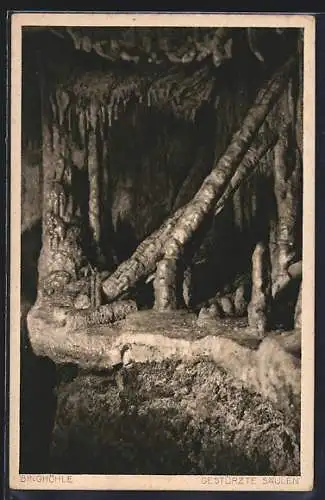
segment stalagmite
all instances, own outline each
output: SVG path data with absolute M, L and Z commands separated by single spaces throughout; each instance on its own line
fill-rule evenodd
M 177 296 L 179 296 L 177 288 L 177 273 L 176 267 L 174 268 L 164 269 L 165 260 L 161 260 L 157 265 L 156 275 L 154 282 L 155 300 L 155 304 L 154 308 L 158 310 L 172 310 L 177 308 Z M 166 286 L 161 286 L 161 280 L 163 280 Z M 176 266 L 176 261 L 173 261 L 174 265 Z
M 252 256 L 252 286 L 251 299 L 248 308 L 248 322 L 250 327 L 256 329 L 258 332 L 263 333 L 267 330 L 271 303 L 271 278 L 270 276 L 271 266 L 268 246 L 264 241 L 260 241 L 256 246 Z
M 288 273 L 288 267 L 296 258 L 296 232 L 298 208 L 297 191 L 299 191 L 300 177 L 300 166 L 295 162 L 294 166 L 291 165 L 292 159 L 289 154 L 292 154 L 292 147 L 289 141 L 289 137 L 292 133 L 291 127 L 286 134 L 281 137 L 274 149 L 274 190 L 277 208 L 277 222 L 275 238 L 276 250 L 276 263 L 274 267 L 273 278 L 273 295 L 275 296 L 281 288 L 283 282 L 287 281 Z
M 182 207 L 173 215 L 155 232 L 142 242 L 134 253 L 127 261 L 123 262 L 113 274 L 103 282 L 103 290 L 108 301 L 112 301 L 132 287 L 140 280 L 146 278 L 150 273 L 154 272 L 158 261 L 162 259 L 164 252 L 166 257 L 178 258 L 184 245 L 190 238 L 194 231 L 198 228 L 205 217 L 215 205 L 220 191 L 222 196 L 223 191 L 231 179 L 236 168 L 243 158 L 270 109 L 278 97 L 287 81 L 288 74 L 291 70 L 294 60 L 290 59 L 284 66 L 271 80 L 267 86 L 260 91 L 254 105 L 248 113 L 241 130 L 236 134 L 226 152 L 212 172 L 204 181 L 201 188 L 193 200 L 184 207 Z M 258 158 L 263 152 L 264 146 L 267 150 L 272 146 L 273 134 L 270 138 L 266 140 L 266 145 L 262 145 L 258 153 L 254 150 L 245 168 L 254 168 Z M 160 264 L 161 269 L 165 269 L 164 264 Z
M 261 126 L 270 110 L 283 91 L 294 63 L 295 59 L 290 58 L 284 66 L 273 77 L 268 83 L 266 87 L 260 90 L 254 103 L 248 112 L 240 130 L 234 136 L 226 151 L 210 174 L 203 183 L 200 189 L 191 202 L 186 206 L 171 235 L 164 250 L 165 263 L 160 265 L 169 276 L 169 268 L 178 269 L 173 261 L 179 261 L 186 244 L 193 236 L 205 218 L 214 206 L 219 197 L 221 197 L 236 168 L 249 148 L 257 132 Z M 162 288 L 165 284 L 162 275 L 160 281 Z
M 192 302 L 192 297 L 193 293 L 192 286 L 192 270 L 191 266 L 187 266 L 185 269 L 183 282 L 182 291 L 184 303 L 187 308 L 191 308 Z
M 159 229 L 154 232 L 139 245 L 131 257 L 127 260 L 121 263 L 114 273 L 105 280 L 102 285 L 106 298 L 109 302 L 113 301 L 134 286 L 139 280 L 144 279 L 150 274 L 155 271 L 157 263 L 163 254 L 163 249 L 171 233 L 172 229 L 183 212 L 184 208 L 182 207 L 177 212 L 167 219 Z
M 285 126 L 274 151 L 274 194 L 276 202 L 277 218 L 272 222 L 273 226 L 270 235 L 270 241 L 272 245 L 272 293 L 275 298 L 279 295 L 289 279 L 288 268 L 292 263 L 301 258 L 299 251 L 301 244 L 299 240 L 299 227 L 302 223 L 301 217 L 302 209 L 301 205 L 302 195 L 302 148 L 303 144 L 302 131 L 302 101 L 302 94 L 303 84 L 302 80 L 303 68 L 303 54 L 301 41 L 298 41 L 298 60 L 296 76 L 290 79 L 287 91 L 282 96 L 277 105 L 271 114 L 271 118 L 275 124 L 280 113 Z
M 93 268 L 90 278 L 90 302 L 92 307 L 94 308 L 98 308 L 101 304 L 101 291 L 99 279 L 99 274 L 96 268 L 94 270 Z
M 43 183 L 44 194 L 43 199 L 43 243 L 38 263 L 38 280 L 40 285 L 38 289 L 39 294 L 42 294 L 44 279 L 55 271 L 67 270 L 72 276 L 76 276 L 77 269 L 82 266 L 83 252 L 80 245 L 80 221 L 76 215 L 74 201 L 74 190 L 71 166 L 71 155 L 72 124 L 69 125 L 70 102 L 66 93 L 61 96 L 59 91 L 55 93 L 51 88 L 47 88 L 43 95 L 42 117 L 43 121 L 43 145 L 42 149 Z
M 245 285 L 241 284 L 236 290 L 235 292 L 234 299 L 234 306 L 236 313 L 237 316 L 244 316 L 247 308 L 247 303 L 245 289 Z
M 291 70 L 293 61 L 291 59 L 272 79 L 269 83 L 266 89 L 264 87 L 259 93 L 255 102 L 249 111 L 243 123 L 241 128 L 234 136 L 228 148 L 211 173 L 205 180 L 200 189 L 190 204 L 188 204 L 183 214 L 174 230 L 173 235 L 165 250 L 166 258 L 177 258 L 181 252 L 185 244 L 191 237 L 199 226 L 205 216 L 213 207 L 215 201 L 223 190 L 226 184 L 231 178 L 235 170 L 247 151 L 256 133 L 262 124 L 271 107 L 282 91 L 287 81 L 288 73 Z
M 300 260 L 301 261 L 295 262 L 289 266 L 288 270 L 288 274 L 291 278 L 298 279 L 302 279 L 302 261 Z
M 302 283 L 301 283 L 298 297 L 295 309 L 294 324 L 295 328 L 301 328 L 302 324 Z

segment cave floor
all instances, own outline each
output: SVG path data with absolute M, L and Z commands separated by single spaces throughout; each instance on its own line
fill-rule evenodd
M 64 320 L 57 323 L 57 319 L 66 315 L 64 308 L 58 308 L 54 311 L 50 308 L 44 308 L 42 304 L 36 304 L 28 314 L 28 327 L 31 344 L 37 355 L 47 356 L 57 363 L 75 363 L 82 368 L 109 369 L 120 363 L 159 360 L 172 357 L 191 358 L 199 355 L 217 357 L 221 347 L 226 345 L 242 353 L 258 349 L 268 339 L 274 341 L 286 352 L 299 356 L 301 348 L 301 337 L 300 330 L 267 332 L 266 336 L 247 326 L 247 318 L 217 318 L 207 317 L 198 319 L 196 315 L 185 310 L 158 312 L 151 310 L 142 310 L 128 314 L 125 319 L 107 325 L 81 326 L 73 328 Z
M 299 474 L 299 413 L 294 406 L 281 411 L 269 401 L 257 394 L 246 389 L 210 361 L 201 359 L 189 362 L 180 362 L 169 360 L 136 364 L 110 375 L 85 373 L 81 372 L 71 381 L 61 383 L 57 390 L 57 408 L 52 438 L 50 467 L 51 472 L 77 474 L 171 474 L 295 475 Z
M 246 318 L 206 318 L 198 324 L 196 315 L 183 310 L 159 313 L 152 310 L 135 311 L 113 326 L 102 326 L 73 332 L 44 323 L 44 317 L 34 308 L 29 315 L 29 333 L 35 354 L 52 358 L 61 372 L 68 363 L 76 367 L 77 375 L 68 380 L 61 379 L 55 390 L 57 400 L 51 444 L 50 472 L 78 474 L 291 474 L 299 474 L 300 418 L 300 354 L 301 330 L 269 332 L 265 337 L 248 328 Z

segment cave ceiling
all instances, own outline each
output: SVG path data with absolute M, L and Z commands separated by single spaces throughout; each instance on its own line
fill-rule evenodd
M 263 62 L 279 48 L 286 52 L 295 29 L 258 28 L 228 28 L 220 27 L 216 28 L 178 27 L 139 27 L 135 28 L 95 27 L 58 27 L 48 28 L 36 27 L 27 29 L 31 32 L 49 31 L 58 38 L 73 46 L 77 50 L 95 54 L 111 62 L 127 61 L 134 64 L 141 63 L 147 63 L 157 65 L 178 65 L 206 61 L 212 62 L 215 67 L 219 67 L 222 63 L 236 55 L 235 44 L 246 45 L 259 62 Z
M 266 73 L 284 60 L 296 45 L 297 30 L 283 30 L 268 28 L 185 28 L 153 27 L 121 28 L 62 27 L 44 28 L 27 28 L 28 33 L 34 37 L 34 46 L 41 55 L 39 59 L 42 63 L 41 72 L 46 68 L 50 73 L 49 81 L 65 93 L 77 96 L 78 105 L 82 107 L 93 104 L 97 107 L 108 104 L 113 110 L 121 104 L 125 106 L 132 99 L 172 111 L 174 115 L 193 121 L 202 104 L 207 103 L 218 106 L 222 92 L 219 82 L 225 81 L 229 85 L 229 78 L 237 78 L 242 74 L 259 80 L 261 73 Z M 228 71 L 229 66 L 237 69 Z M 44 36 L 48 36 L 46 44 Z

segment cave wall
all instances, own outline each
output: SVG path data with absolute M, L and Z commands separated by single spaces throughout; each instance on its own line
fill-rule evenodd
M 102 218 L 105 245 L 113 244 L 117 263 L 126 258 L 140 241 L 160 225 L 165 218 L 173 209 L 189 201 L 195 193 L 210 170 L 214 159 L 222 153 L 233 132 L 238 128 L 258 84 L 259 78 L 257 72 L 254 85 L 251 84 L 251 73 L 259 66 L 250 58 L 238 66 L 231 63 L 220 69 L 220 84 L 217 85 L 218 97 L 215 109 L 211 105 L 203 105 L 194 123 L 173 117 L 170 111 L 153 110 L 136 102 L 131 102 L 112 125 L 107 143 L 109 165 L 104 166 L 100 191 L 105 209 Z M 40 132 L 30 127 L 36 116 L 40 117 L 41 109 L 39 101 L 30 93 L 40 92 L 40 83 L 35 81 L 37 71 L 29 63 L 25 73 L 28 82 L 24 87 L 27 103 L 34 102 L 34 106 L 27 106 L 24 112 L 26 123 L 23 132 L 26 137 L 23 147 L 22 180 L 23 230 L 28 227 L 39 217 L 42 203 L 42 173 L 39 168 Z M 84 169 L 85 153 L 75 140 L 73 146 L 73 161 L 79 172 Z M 29 136 L 39 133 L 30 152 L 31 142 Z M 83 196 L 87 197 L 87 189 L 85 185 Z
M 97 204 L 100 243 L 106 266 L 112 267 L 129 257 L 140 242 L 160 225 L 169 214 L 180 206 L 190 201 L 211 169 L 214 160 L 222 154 L 233 134 L 239 127 L 260 83 L 266 79 L 273 66 L 261 66 L 244 47 L 242 57 L 227 62 L 217 70 L 214 97 L 210 103 L 203 104 L 192 121 L 175 116 L 168 107 L 155 108 L 137 98 L 132 100 L 114 116 L 110 117 L 110 127 L 98 125 L 94 144 L 86 146 L 76 132 L 66 130 L 66 136 L 71 136 L 71 140 L 65 142 L 71 154 L 72 167 L 80 187 L 74 191 L 87 221 L 89 208 L 89 186 L 87 166 L 96 163 L 99 174 L 92 199 L 100 199 Z M 212 279 L 211 290 L 218 286 L 214 277 L 221 276 L 225 268 L 233 267 L 233 273 L 242 272 L 249 264 L 251 248 L 251 233 L 255 230 L 254 223 L 265 209 L 276 218 L 276 201 L 274 197 L 272 174 L 275 157 L 271 153 L 261 164 L 259 171 L 236 193 L 233 202 L 228 204 L 225 210 L 214 219 L 195 258 L 200 263 L 197 273 L 210 294 L 209 283 Z M 52 125 L 56 126 L 53 111 L 44 109 L 42 118 L 40 95 L 41 85 L 46 75 L 40 81 L 40 74 L 34 63 L 29 62 L 24 72 L 26 83 L 23 88 L 25 96 L 22 167 L 22 229 L 29 228 L 41 216 L 43 181 L 40 161 L 45 165 L 45 175 L 51 177 L 61 159 L 53 156 L 53 146 L 43 146 L 43 160 L 40 155 L 42 137 L 46 126 L 48 140 L 53 141 Z M 52 92 L 65 78 L 59 74 L 65 70 L 52 68 L 48 75 L 51 79 Z M 288 105 L 283 98 L 277 106 L 278 110 L 273 119 L 275 125 L 281 113 L 288 113 Z M 296 245 L 301 248 L 300 221 L 298 216 Z M 71 61 L 69 51 L 60 67 L 65 68 Z M 91 240 L 95 229 L 91 227 L 86 239 Z M 89 59 L 78 62 L 87 69 L 89 63 Z M 45 89 L 43 102 L 47 100 L 49 95 Z M 236 262 L 239 266 L 227 266 L 228 262 Z M 231 277 L 227 276 L 220 280 L 226 282 Z M 40 123 L 41 117 L 43 122 L 43 132 Z M 98 79 L 98 87 L 103 83 Z
M 22 232 L 31 228 L 35 222 L 41 218 L 42 212 L 42 170 L 41 153 L 39 147 L 26 147 L 22 154 L 22 174 L 21 178 L 22 186 L 21 222 Z
M 85 213 L 89 210 L 89 186 L 86 162 L 91 158 L 90 164 L 98 162 L 99 176 L 93 198 L 101 198 L 98 204 L 101 246 L 106 266 L 113 267 L 131 255 L 136 246 L 162 223 L 168 214 L 192 199 L 217 158 L 222 154 L 233 134 L 240 126 L 243 118 L 260 85 L 287 54 L 269 53 L 265 64 L 259 63 L 239 35 L 233 50 L 234 57 L 213 72 L 214 86 L 210 101 L 201 105 L 192 121 L 175 115 L 169 106 L 150 107 L 146 96 L 136 98 L 126 103 L 110 116 L 111 127 L 97 131 L 97 146 L 81 144 L 80 138 L 66 130 L 67 136 L 71 134 L 70 155 L 79 186 L 75 191 Z M 105 71 L 105 62 L 93 54 L 81 53 L 66 45 L 66 42 L 47 33 L 41 39 L 24 32 L 23 55 L 23 133 L 22 156 L 22 232 L 33 227 L 35 231 L 42 212 L 44 181 L 43 177 L 54 173 L 58 158 L 44 146 L 44 126 L 52 126 L 56 119 L 44 106 L 51 92 L 62 85 L 74 64 L 82 76 L 78 88 L 96 84 L 95 74 Z M 243 244 L 250 241 L 263 211 L 267 211 L 276 223 L 277 209 L 274 194 L 274 154 L 270 153 L 261 163 L 257 173 L 236 192 L 234 198 L 204 231 L 204 241 L 196 256 L 196 261 L 201 263 L 198 272 L 208 283 L 211 276 L 221 274 L 226 262 L 238 262 L 238 269 L 233 266 L 234 274 L 247 268 L 250 257 L 251 245 L 244 249 Z M 281 127 L 281 116 L 292 112 L 292 99 L 296 114 L 291 127 L 296 129 L 296 135 L 289 146 L 292 159 L 288 158 L 285 176 L 292 176 L 295 152 L 302 155 L 299 110 L 301 99 L 297 93 L 298 72 L 294 77 L 290 96 L 280 99 L 272 119 L 274 128 Z M 301 258 L 301 178 L 296 181 L 296 200 L 295 249 L 297 258 Z M 99 78 L 97 82 L 99 90 L 104 82 Z M 96 92 L 95 88 L 87 88 L 87 93 Z M 43 92 L 43 112 L 41 106 L 41 92 Z M 28 255 L 28 243 L 23 251 Z M 86 239 L 92 240 L 91 230 Z M 41 48 L 47 42 L 47 51 Z M 211 272 L 211 265 L 215 266 L 215 272 Z M 51 89 L 46 87 L 47 80 Z
M 136 102 L 130 103 L 114 122 L 106 144 L 109 162 L 101 169 L 102 181 L 99 186 L 105 209 L 101 217 L 104 250 L 114 265 L 128 257 L 140 241 L 158 227 L 174 208 L 190 201 L 213 165 L 214 159 L 220 157 L 232 135 L 239 126 L 255 94 L 259 83 L 266 75 L 258 70 L 258 63 L 247 54 L 235 65 L 231 61 L 220 68 L 220 83 L 217 87 L 218 95 L 214 106 L 204 105 L 193 123 L 175 117 L 166 110 L 155 110 Z M 44 364 L 31 352 L 25 321 L 26 312 L 35 299 L 37 280 L 37 262 L 41 246 L 41 219 L 43 207 L 42 130 L 41 94 L 40 67 L 46 63 L 38 45 L 32 50 L 27 48 L 24 56 L 22 174 L 22 280 L 23 286 L 22 341 L 22 467 L 25 472 L 48 471 L 47 455 L 55 405 L 53 389 L 58 383 L 54 365 L 46 359 Z M 269 158 L 261 167 L 261 175 L 251 179 L 247 186 L 236 194 L 235 199 L 213 222 L 202 246 L 196 256 L 199 281 L 208 295 L 216 287 L 215 278 L 227 267 L 234 271 L 243 254 L 243 245 L 251 231 L 252 211 L 257 214 L 264 206 L 256 203 L 256 194 L 273 194 L 271 178 L 264 173 L 272 166 L 273 158 Z M 94 407 L 92 396 L 98 394 L 98 388 L 90 383 L 90 389 L 80 413 L 67 412 L 64 403 L 60 406 L 57 427 L 69 428 L 71 418 L 73 425 L 78 424 L 78 441 L 85 431 L 81 425 L 90 400 Z M 85 209 L 88 209 L 88 178 L 84 166 L 85 152 L 75 141 L 71 150 L 75 171 L 79 176 L 80 185 L 86 188 L 81 193 L 84 198 Z M 60 71 L 59 60 L 69 66 L 74 57 L 57 41 L 57 49 L 48 49 L 46 58 Z M 74 397 L 79 409 L 80 391 L 77 380 L 76 389 L 68 387 L 68 403 Z M 277 452 L 282 453 L 283 443 L 279 442 L 273 459 L 272 472 L 276 471 L 278 460 Z M 96 465 L 101 464 L 106 453 L 105 447 L 98 452 Z M 93 433 L 84 448 L 77 446 L 77 450 L 88 451 L 88 444 L 93 443 Z M 61 467 L 62 447 L 54 450 Z M 107 424 L 107 412 L 105 408 L 100 418 Z M 210 428 L 208 424 L 207 441 L 219 444 L 209 435 Z M 286 107 L 282 100 L 278 108 L 279 114 Z M 253 195 L 251 207 L 244 203 Z M 213 471 L 215 455 L 213 451 L 211 466 Z M 59 391 L 59 398 L 64 399 L 64 391 Z M 248 251 L 243 263 L 248 264 Z M 211 272 L 211 264 L 215 265 L 215 272 Z M 58 74 L 54 82 L 61 82 Z M 292 460 L 295 471 L 298 464 Z M 260 441 L 255 450 L 260 450 Z M 163 396 L 163 406 L 167 399 Z

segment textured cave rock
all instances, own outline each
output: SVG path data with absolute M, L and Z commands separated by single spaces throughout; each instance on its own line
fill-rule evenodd
M 239 29 L 220 27 L 207 27 L 198 29 L 197 27 L 180 27 L 176 30 L 172 27 L 149 27 L 108 28 L 72 27 L 61 28 L 55 27 L 49 32 L 67 41 L 79 51 L 96 54 L 109 61 L 123 61 L 135 64 L 164 65 L 188 65 L 192 63 L 211 59 L 217 68 L 232 57 L 235 51 L 234 46 L 239 43 L 247 45 L 254 56 L 258 61 L 263 62 L 278 50 L 282 51 L 285 57 L 288 46 L 294 42 L 295 35 L 294 30 L 284 30 L 272 28 L 257 29 L 252 27 Z M 45 30 L 41 27 L 34 27 L 30 31 L 34 32 Z
M 69 382 L 62 383 L 58 390 L 58 401 L 51 452 L 51 470 L 56 473 L 113 474 L 174 474 L 299 475 L 299 417 L 296 407 L 283 413 L 259 396 L 244 389 L 209 361 L 198 360 L 186 363 L 171 361 L 156 363 L 141 363 L 110 376 L 101 375 L 81 374 Z
M 58 47 L 66 49 L 65 71 L 56 70 L 62 51 L 49 47 L 42 60 L 48 74 L 42 82 L 42 122 L 31 128 L 27 117 L 41 106 L 34 59 L 25 86 L 24 111 L 22 219 L 24 263 L 22 277 L 23 294 L 28 298 L 22 328 L 24 343 L 22 362 L 26 381 L 29 370 L 48 385 L 49 412 L 45 415 L 44 442 L 51 442 L 51 458 L 43 466 L 51 472 L 78 473 L 299 474 L 301 307 L 301 234 L 301 95 L 297 86 L 301 68 L 295 65 L 287 86 L 266 118 L 268 127 L 281 135 L 264 141 L 262 133 L 254 140 L 242 165 L 245 176 L 250 168 L 254 173 L 236 185 L 236 175 L 195 230 L 196 244 L 187 246 L 181 271 L 187 277 L 182 283 L 170 282 L 178 291 L 171 302 L 181 310 L 159 312 L 152 310 L 159 275 L 155 267 L 171 241 L 175 226 L 181 227 L 186 207 L 189 215 L 194 197 L 240 127 L 259 90 L 293 49 L 290 44 L 278 56 L 265 54 L 262 37 L 242 32 L 218 67 L 212 63 L 207 49 L 202 66 L 187 64 L 183 44 L 165 50 L 177 58 L 168 70 L 155 59 L 155 70 L 148 69 L 147 59 L 153 56 L 151 40 L 131 57 L 140 58 L 136 65 L 115 67 L 93 57 L 105 46 L 105 36 L 96 40 L 88 33 L 82 33 L 88 40 L 77 38 L 77 52 L 58 36 Z M 25 460 L 24 471 L 30 469 L 33 441 L 27 437 L 28 430 L 37 435 L 37 425 L 23 407 Z M 26 383 L 24 407 L 37 405 L 31 382 Z M 247 328 L 247 304 L 258 308 L 262 315 Z M 114 58 L 123 60 L 124 42 L 118 41 Z M 45 355 L 56 362 L 56 380 L 51 362 L 38 363 Z M 264 238 L 260 260 L 253 252 L 259 247 L 261 232 Z M 265 316 L 271 316 L 271 330 L 265 334 Z M 64 374 L 70 371 L 76 379 L 64 381 Z M 52 387 L 56 384 L 57 407 L 54 414 L 55 398 Z M 99 288 L 103 278 L 106 297 Z M 55 419 L 52 438 L 48 428 Z M 28 99 L 30 88 L 35 99 Z M 269 314 L 269 300 L 274 310 Z M 144 51 L 146 64 L 141 63 Z
M 242 62 L 239 57 L 232 66 L 220 67 L 220 83 L 216 72 L 215 78 L 218 104 L 216 112 L 203 112 L 204 106 L 196 118 L 194 127 L 180 120 L 169 119 L 163 112 L 148 107 L 145 95 L 143 104 L 131 103 L 124 112 L 122 101 L 120 119 L 114 121 L 112 115 L 112 127 L 109 131 L 109 140 L 103 141 L 97 152 L 89 151 L 88 164 L 104 163 L 106 167 L 98 166 L 100 177 L 99 181 L 101 202 L 105 204 L 105 215 L 101 213 L 101 251 L 109 262 L 112 245 L 118 262 L 125 260 L 143 239 L 160 226 L 169 213 L 192 198 L 211 168 L 214 153 L 217 159 L 242 120 L 263 75 L 263 68 L 243 51 Z M 87 192 L 87 173 L 83 170 L 87 159 L 86 153 L 75 140 L 71 152 L 74 165 L 73 173 L 80 184 L 79 191 Z M 104 99 L 101 73 L 94 73 L 82 80 L 74 92 L 87 99 L 96 98 L 96 84 L 100 87 L 99 98 Z M 231 207 L 227 208 L 225 232 L 231 230 L 234 237 L 237 230 L 236 225 L 239 220 L 239 231 L 243 232 L 242 245 L 246 238 L 247 228 L 237 196 L 234 200 L 234 228 L 231 219 Z M 211 264 L 223 261 L 229 254 L 229 248 L 222 249 L 225 243 L 219 241 L 220 226 L 213 229 L 214 249 L 208 257 Z M 45 171 L 49 174 L 62 159 L 50 152 L 44 156 Z M 184 110 L 194 109 L 201 105 L 205 94 L 195 91 L 196 101 L 184 104 Z M 239 189 L 240 198 L 253 197 L 258 186 L 248 184 L 247 188 Z M 182 73 L 173 72 L 168 78 L 171 84 L 179 79 L 180 90 L 182 86 Z M 88 211 L 89 205 L 85 194 L 85 200 L 80 200 L 80 205 Z M 52 140 L 59 140 L 58 132 L 53 129 L 53 138 L 49 137 L 49 147 Z M 96 122 L 90 113 L 85 119 L 94 126 Z M 249 78 L 250 72 L 255 72 L 254 89 Z M 114 82 L 114 88 L 123 90 L 123 79 L 117 87 Z M 162 90 L 169 82 L 162 79 Z M 218 217 L 217 225 L 222 225 L 222 217 Z M 132 70 L 129 75 L 136 77 L 136 73 Z M 128 135 L 132 137 L 132 141 L 127 140 Z M 191 86 L 191 76 L 187 86 Z M 221 274 L 219 268 L 215 275 Z M 184 103 L 183 98 L 177 105 Z M 90 199 L 96 199 L 95 193 Z M 105 126 L 101 133 L 106 133 Z M 169 165 L 163 168 L 166 161 Z
M 211 320 L 199 321 L 194 314 L 178 311 L 159 313 L 152 311 L 140 311 L 136 313 L 130 311 L 124 320 L 118 321 L 109 326 L 99 324 L 97 317 L 93 325 L 75 318 L 55 327 L 50 315 L 60 316 L 58 312 L 42 309 L 40 313 L 48 317 L 47 324 L 35 308 L 28 316 L 27 327 L 33 331 L 32 344 L 35 353 L 40 356 L 48 356 L 58 364 L 71 363 L 83 369 L 94 370 L 111 370 L 121 365 L 149 361 L 161 362 L 167 359 L 175 359 L 183 361 L 208 358 L 245 386 L 284 408 L 291 404 L 292 398 L 297 402 L 300 396 L 300 361 L 299 356 L 301 341 L 299 329 L 287 333 L 284 337 L 278 332 L 272 332 L 265 338 L 254 329 L 248 329 L 245 319 Z

